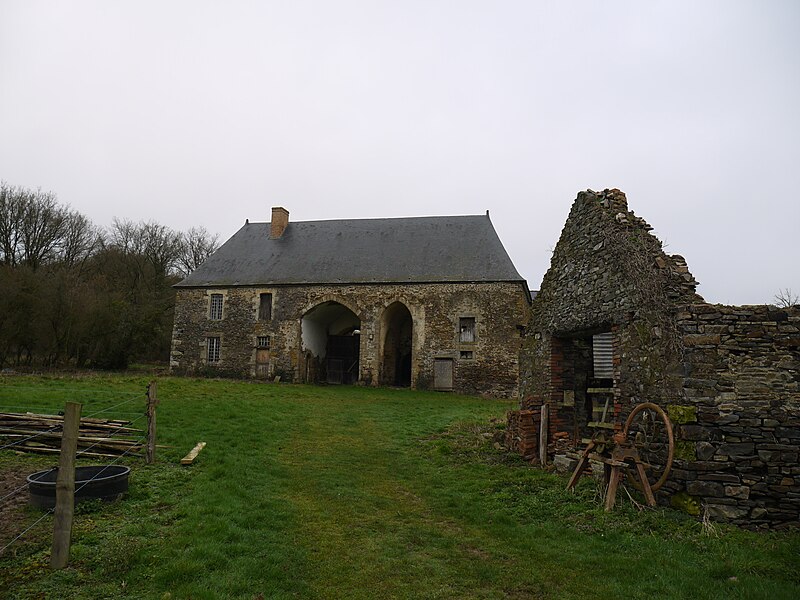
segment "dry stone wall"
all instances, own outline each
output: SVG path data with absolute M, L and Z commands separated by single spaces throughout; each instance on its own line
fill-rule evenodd
M 682 401 L 669 407 L 677 432 L 678 455 L 674 476 L 667 489 L 678 495 L 676 502 L 687 501 L 702 504 L 711 516 L 752 528 L 800 525 L 800 313 L 800 308 L 787 309 L 765 306 L 731 306 L 699 304 L 687 307 L 675 316 L 685 345 L 685 376 L 682 382 Z
M 281 375 L 283 381 L 305 381 L 307 357 L 301 341 L 301 317 L 322 302 L 335 301 L 350 309 L 360 320 L 359 382 L 368 385 L 377 385 L 380 380 L 381 360 L 381 317 L 388 306 L 398 301 L 409 309 L 413 320 L 412 386 L 421 389 L 433 389 L 435 358 L 453 359 L 453 390 L 462 393 L 517 398 L 521 334 L 528 317 L 527 292 L 521 283 L 484 283 L 287 286 L 257 288 L 235 287 L 220 289 L 178 289 L 172 350 L 171 365 L 175 372 L 223 374 L 248 377 L 256 374 L 256 336 L 270 336 L 271 375 Z M 225 295 L 223 320 L 208 320 L 210 293 L 221 293 Z M 221 337 L 220 361 L 214 366 L 206 365 L 206 339 L 210 336 Z M 475 317 L 475 338 L 473 342 L 461 342 L 459 336 L 459 317 Z M 272 293 L 273 315 L 269 322 L 257 320 L 260 293 Z M 471 353 L 471 358 L 462 358 L 462 352 Z

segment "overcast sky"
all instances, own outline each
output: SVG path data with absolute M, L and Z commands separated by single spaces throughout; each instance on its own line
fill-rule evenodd
M 145 1 L 48 2 L 0 0 L 0 178 L 11 184 L 48 190 L 101 226 L 116 218 L 157 221 L 181 230 L 200 224 L 227 240 L 246 220 L 269 221 L 270 206 L 286 206 L 291 220 L 489 213 L 517 269 L 537 289 L 577 191 L 616 187 L 627 193 L 630 208 L 650 222 L 670 253 L 684 255 L 707 301 L 738 304 L 770 302 L 781 287 L 800 292 L 800 202 L 796 193 L 800 157 L 800 1 L 545 1 L 398 0 L 253 2 Z

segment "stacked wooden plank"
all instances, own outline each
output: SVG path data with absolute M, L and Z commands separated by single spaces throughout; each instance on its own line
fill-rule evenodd
M 56 453 L 60 452 L 64 416 L 29 413 L 16 413 L 0 412 L 0 446 L 6 446 L 17 451 L 40 453 Z M 113 419 L 85 418 L 81 418 L 78 440 L 78 455 L 89 457 L 110 457 L 141 452 L 144 444 L 142 430 L 131 427 L 131 421 Z

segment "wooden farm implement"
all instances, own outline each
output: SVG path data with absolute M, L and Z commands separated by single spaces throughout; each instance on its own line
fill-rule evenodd
M 674 440 L 672 426 L 668 417 L 660 407 L 650 402 L 645 402 L 634 407 L 620 432 L 613 424 L 601 422 L 592 424 L 596 430 L 580 457 L 566 489 L 573 489 L 592 459 L 604 464 L 606 484 L 605 510 L 610 511 L 615 504 L 617 491 L 623 476 L 637 489 L 642 492 L 649 506 L 656 506 L 654 493 L 667 481 L 674 457 Z

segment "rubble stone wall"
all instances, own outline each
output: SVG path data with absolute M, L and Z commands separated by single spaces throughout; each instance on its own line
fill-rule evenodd
M 748 527 L 800 526 L 800 311 L 800 307 L 788 309 L 766 306 L 732 306 L 695 304 L 679 312 L 675 317 L 685 345 L 685 364 L 681 401 L 668 407 L 676 428 L 678 451 L 673 476 L 665 488 L 674 495 L 682 493 L 705 506 L 710 516 Z
M 404 304 L 412 314 L 412 387 L 425 390 L 433 387 L 434 359 L 452 358 L 454 370 L 454 392 L 516 398 L 518 394 L 519 356 L 522 329 L 527 322 L 529 305 L 523 283 L 487 283 L 280 286 L 259 288 L 235 287 L 220 289 L 178 289 L 177 294 L 171 358 L 171 366 L 174 372 L 222 374 L 250 377 L 256 376 L 256 336 L 270 336 L 270 375 L 281 375 L 283 381 L 305 381 L 308 356 L 302 346 L 301 321 L 303 315 L 323 302 L 335 301 L 350 309 L 360 320 L 359 383 L 376 386 L 380 380 L 381 360 L 381 319 L 387 307 L 396 302 Z M 206 365 L 206 339 L 212 336 L 221 337 L 221 360 L 214 366 Z M 475 342 L 459 341 L 459 317 L 475 317 Z M 210 293 L 224 293 L 223 320 L 208 320 Z M 260 293 L 272 293 L 272 320 L 264 322 L 257 319 Z M 472 353 L 470 358 L 462 358 L 462 351 Z
M 615 189 L 602 192 L 581 192 L 576 199 L 531 310 L 531 320 L 521 355 L 521 410 L 536 414 L 544 402 L 549 405 L 548 449 L 553 456 L 576 450 L 589 434 L 586 390 L 592 380 L 582 353 L 595 333 L 612 332 L 613 380 L 609 419 L 620 427 L 630 410 L 641 402 L 655 402 L 668 412 L 675 428 L 677 453 L 673 473 L 659 493 L 659 501 L 748 527 L 798 526 L 800 506 L 800 469 L 797 461 L 800 442 L 800 307 L 782 310 L 766 306 L 737 307 L 706 304 L 695 291 L 697 284 L 681 256 L 666 256 L 648 224 L 628 210 L 625 195 Z M 518 449 L 539 443 L 520 429 L 521 417 L 518 411 L 510 416 L 507 437 Z

